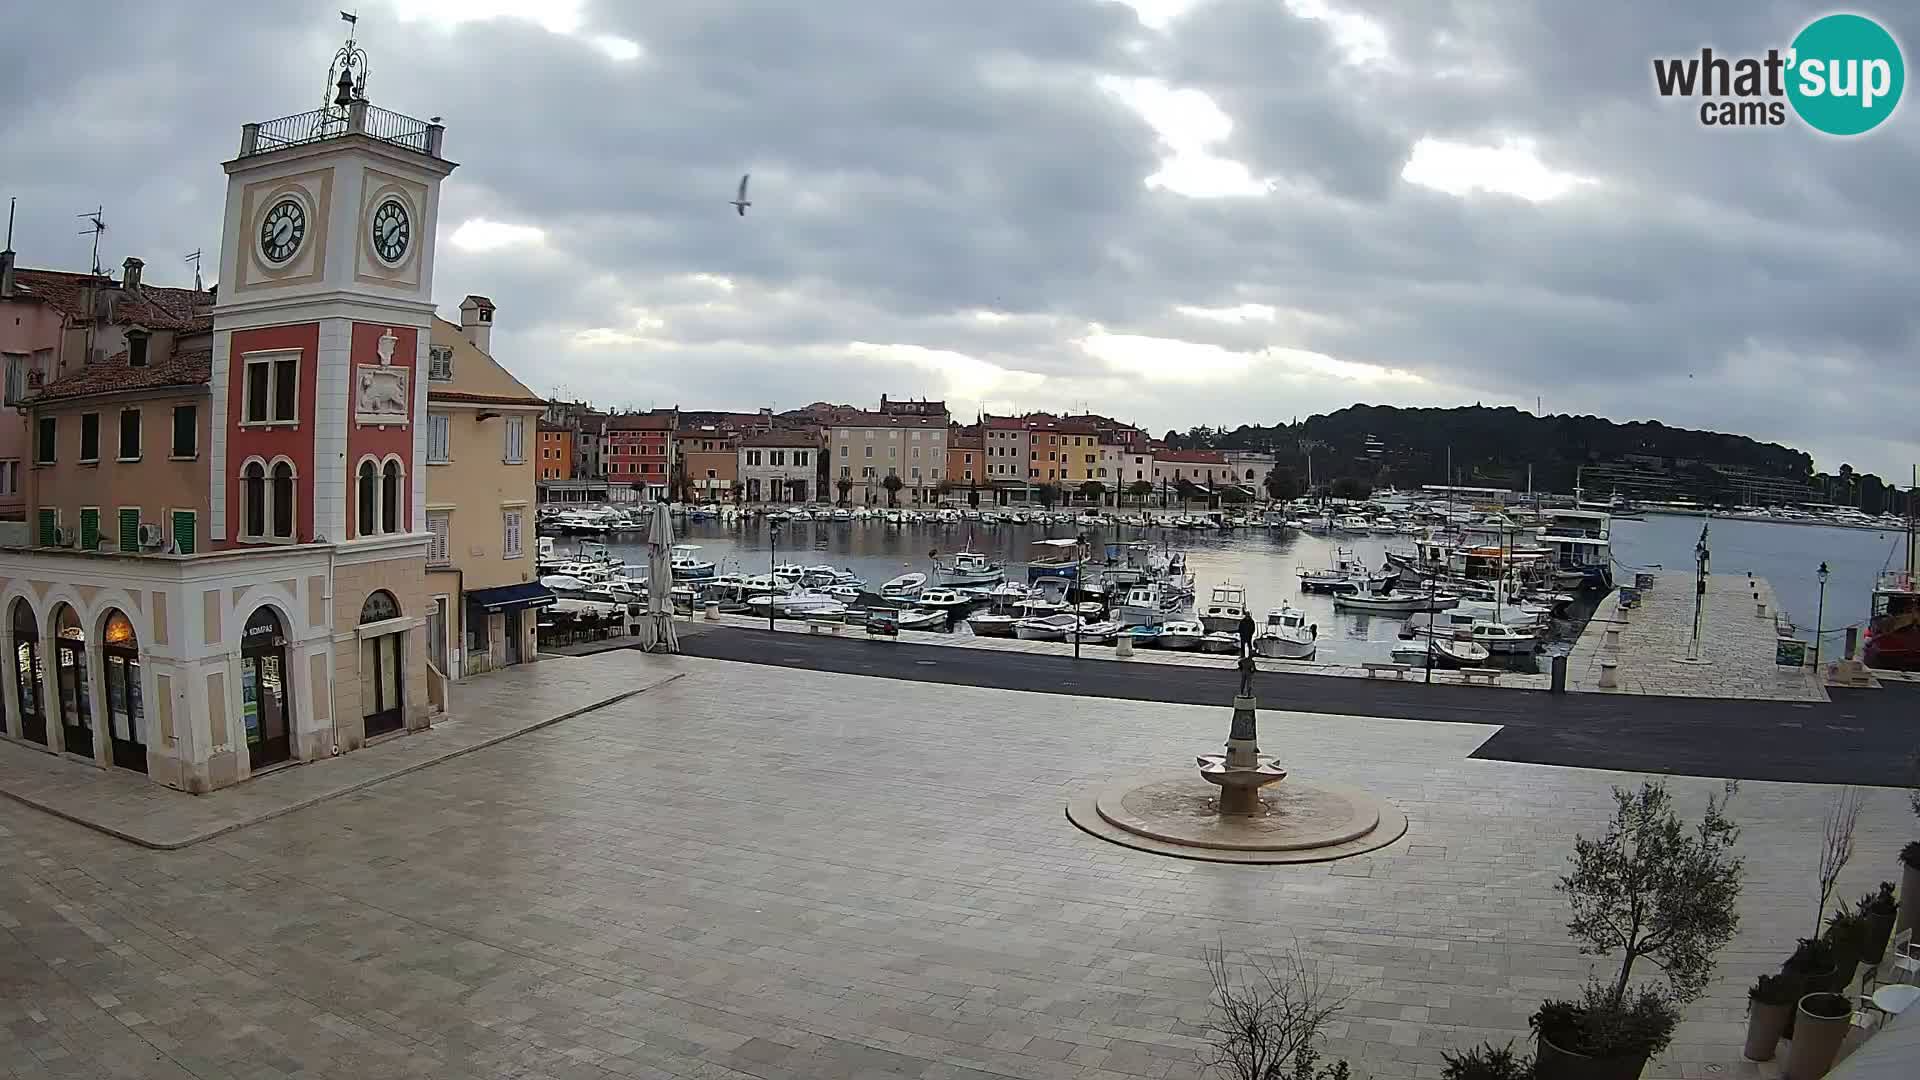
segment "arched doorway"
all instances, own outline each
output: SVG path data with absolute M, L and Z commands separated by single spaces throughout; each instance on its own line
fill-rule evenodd
M 46 746 L 48 741 L 46 720 L 41 699 L 44 673 L 37 618 L 29 602 L 23 598 L 14 603 L 11 614 L 11 622 L 15 654 L 12 666 L 16 692 L 21 714 L 21 730 L 24 738 Z
M 109 733 L 113 765 L 147 773 L 146 728 L 143 713 L 139 644 L 132 624 L 123 612 L 113 608 L 103 623 L 102 642 L 103 674 L 109 717 Z
M 55 658 L 58 705 L 66 752 L 89 758 L 94 756 L 94 735 L 92 727 L 85 630 L 72 606 L 62 602 L 54 613 L 56 635 Z
M 272 607 L 262 606 L 251 615 L 244 628 L 241 646 L 241 688 L 243 717 L 251 769 L 256 771 L 270 765 L 289 760 L 291 756 L 290 723 L 292 704 L 286 681 L 286 640 L 281 622 Z
M 399 729 L 404 723 L 403 670 L 405 650 L 405 635 L 403 630 L 388 632 L 364 637 L 361 642 L 361 683 L 365 734 L 368 738 Z M 385 590 L 375 590 L 365 601 L 359 622 L 362 626 L 400 619 L 401 611 L 393 595 Z

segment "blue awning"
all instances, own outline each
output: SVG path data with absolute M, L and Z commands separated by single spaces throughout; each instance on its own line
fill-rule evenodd
M 516 608 L 548 606 L 556 602 L 557 596 L 552 590 L 537 581 L 497 587 L 466 591 L 465 597 L 468 604 L 488 611 Z

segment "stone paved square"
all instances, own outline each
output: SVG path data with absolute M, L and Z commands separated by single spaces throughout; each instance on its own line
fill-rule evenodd
M 1494 727 L 1262 711 L 1261 744 L 1298 773 L 1365 786 L 1409 815 L 1408 836 L 1367 857 L 1326 864 L 1250 868 L 1177 861 L 1112 846 L 1075 830 L 1062 811 L 1071 794 L 1130 773 L 1179 766 L 1223 741 L 1227 709 L 1047 695 L 624 653 L 534 665 L 538 678 L 606 685 L 608 672 L 631 671 L 635 685 L 686 675 L 607 708 L 177 851 L 149 851 L 14 803 L 0 803 L 0 1077 L 306 1077 L 1027 1077 L 1093 1080 L 1193 1077 L 1208 988 L 1202 950 L 1266 951 L 1300 941 L 1352 996 L 1329 1048 L 1367 1077 L 1437 1077 L 1441 1051 L 1485 1039 L 1525 1041 L 1525 1018 L 1543 995 L 1573 991 L 1590 966 L 1564 934 L 1565 902 L 1551 890 L 1576 831 L 1601 828 L 1623 774 L 1469 758 Z M 1831 787 L 1748 781 L 1734 804 L 1748 864 L 1741 933 L 1652 1077 L 1762 1076 L 1740 1057 L 1746 983 L 1777 963 L 1814 922 L 1816 846 Z M 1914 824 L 1899 791 L 1872 789 L 1841 895 L 1853 897 L 1888 876 Z M 1718 782 L 1683 777 L 1672 783 L 1690 814 Z

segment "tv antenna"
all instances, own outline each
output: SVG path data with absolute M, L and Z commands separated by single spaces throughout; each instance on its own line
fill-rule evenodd
M 201 275 L 200 265 L 202 257 L 202 252 L 199 248 L 184 256 L 182 260 L 193 266 L 194 276 L 194 291 L 198 293 L 204 291 Z
M 100 236 L 108 229 L 103 217 L 103 206 L 99 206 L 95 211 L 79 213 L 76 217 L 87 220 L 90 225 L 80 231 L 79 235 L 93 235 L 92 257 L 92 273 L 96 278 L 102 275 L 99 247 Z

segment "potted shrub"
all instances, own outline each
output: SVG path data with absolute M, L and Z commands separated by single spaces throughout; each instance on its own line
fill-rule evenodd
M 1799 982 L 1793 976 L 1783 975 L 1761 975 L 1748 992 L 1748 1029 L 1743 1054 L 1750 1061 L 1766 1061 L 1774 1058 L 1778 1041 L 1783 1037 L 1798 999 Z
M 1819 1080 L 1832 1065 L 1852 1022 L 1853 1001 L 1843 993 L 1817 992 L 1804 995 L 1798 1002 L 1797 1036 L 1792 1040 L 1785 1075 L 1789 1080 Z
M 1843 905 L 1829 918 L 1826 932 L 1823 936 L 1832 949 L 1837 970 L 1831 985 L 1822 988 L 1841 992 L 1852 984 L 1859 965 L 1866 952 L 1868 927 L 1867 920 L 1856 912 L 1848 910 Z
M 1895 898 L 1895 885 L 1891 882 L 1882 882 L 1877 892 L 1863 895 L 1857 905 L 1857 913 L 1866 919 L 1868 928 L 1863 960 L 1875 968 L 1882 962 L 1892 933 L 1898 908 Z
M 1487 1042 L 1458 1056 L 1443 1052 L 1443 1080 L 1532 1080 L 1534 1073 L 1533 1060 L 1515 1054 L 1510 1041 L 1505 1047 L 1496 1048 Z
M 1739 829 L 1723 812 L 1738 785 L 1728 784 L 1722 797 L 1710 797 L 1701 821 L 1690 829 L 1681 824 L 1664 783 L 1645 783 L 1637 792 L 1615 787 L 1616 812 L 1600 838 L 1576 837 L 1572 872 L 1555 884 L 1569 899 L 1572 915 L 1567 928 L 1588 955 L 1620 956 L 1620 966 L 1610 983 L 1591 982 L 1578 1001 L 1548 1000 L 1530 1020 L 1538 1042 L 1537 1071 L 1542 1080 L 1635 1080 L 1649 1059 L 1669 1044 L 1681 1007 L 1699 997 L 1711 977 L 1715 955 L 1737 930 L 1742 861 L 1732 851 Z M 1630 988 L 1635 965 L 1642 958 L 1662 972 L 1664 985 Z
M 1588 984 L 1579 1001 L 1545 1000 L 1529 1022 L 1538 1040 L 1537 1075 L 1543 1080 L 1635 1080 L 1651 1058 L 1666 1049 L 1680 1020 L 1678 1011 L 1661 992 L 1646 987 L 1624 1000 L 1616 1000 L 1608 987 L 1596 981 Z

